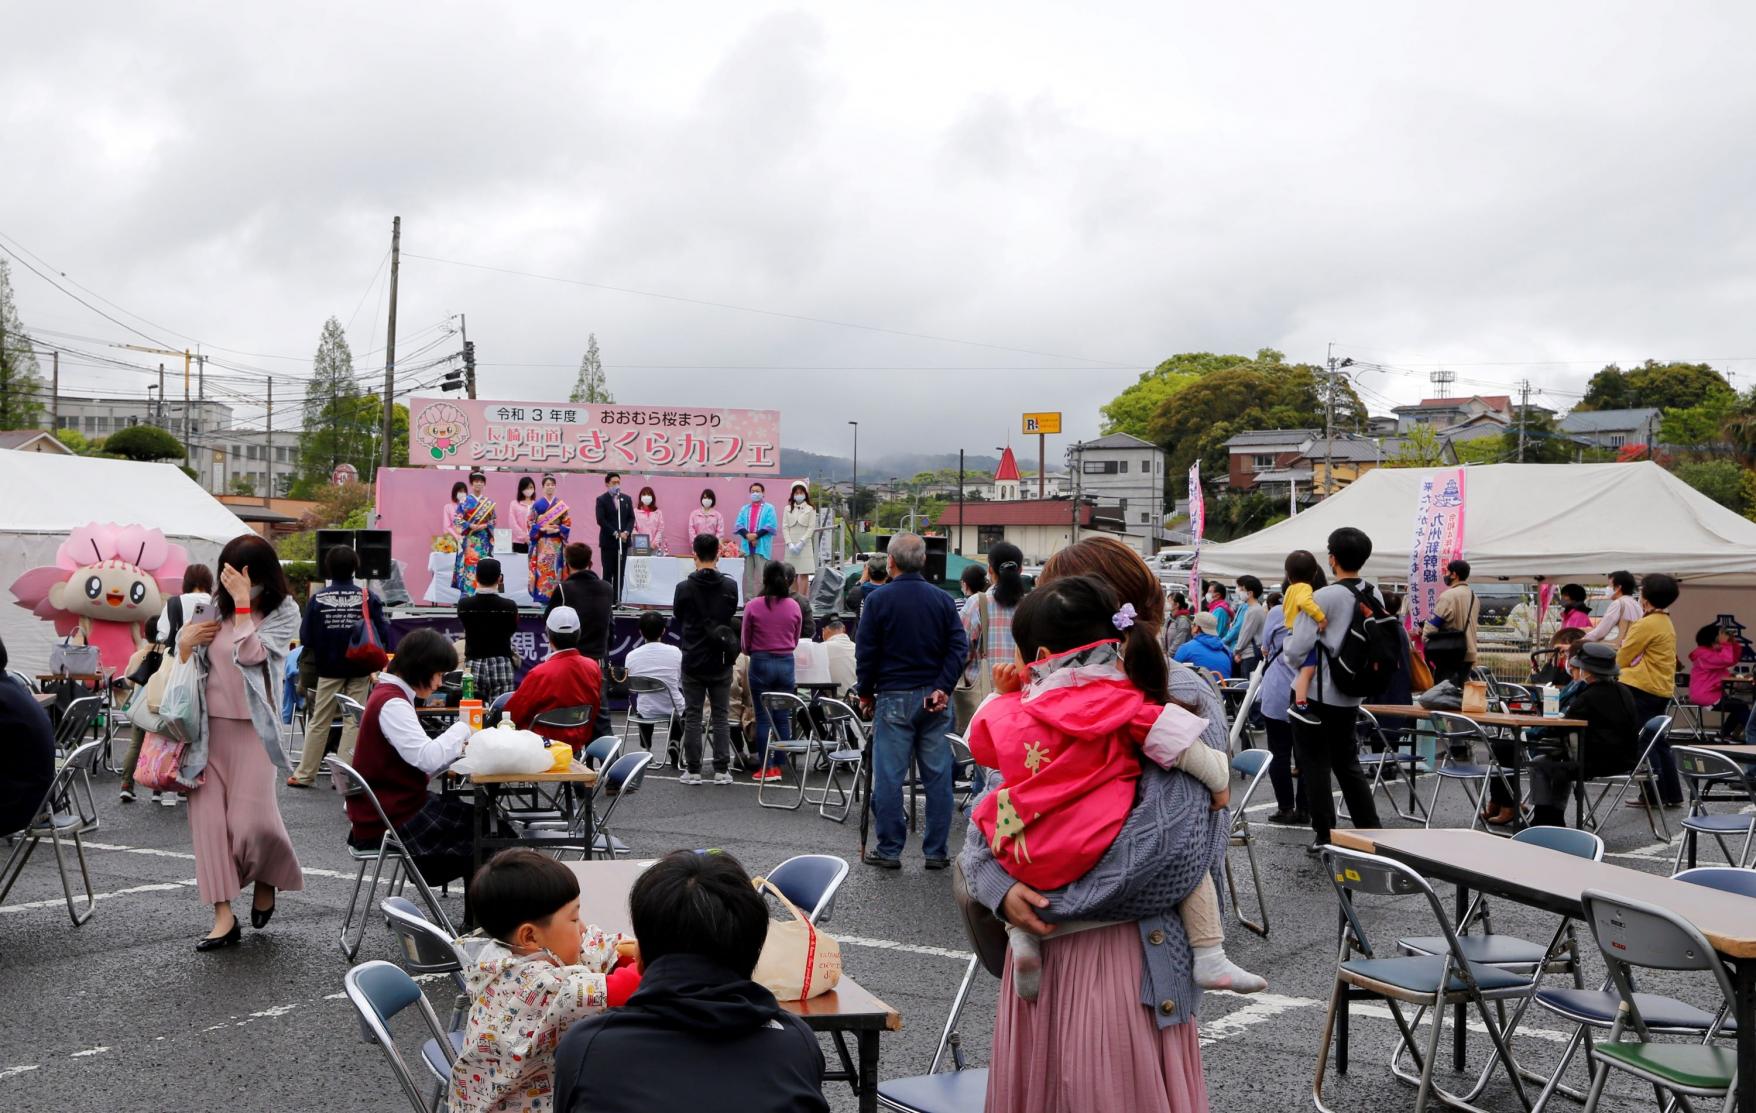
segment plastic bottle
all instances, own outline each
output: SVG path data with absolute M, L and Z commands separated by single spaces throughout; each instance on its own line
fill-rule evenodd
M 465 668 L 462 673 L 461 682 L 461 692 L 460 699 L 465 700 L 471 700 L 475 698 L 475 687 L 473 675 L 469 669 Z
M 1560 711 L 1558 701 L 1559 691 L 1553 684 L 1544 684 L 1542 690 L 1542 707 L 1543 715 L 1547 717 L 1559 717 Z

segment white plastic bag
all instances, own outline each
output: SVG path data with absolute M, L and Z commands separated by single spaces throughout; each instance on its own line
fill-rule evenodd
M 533 732 L 515 729 L 509 721 L 503 721 L 500 726 L 474 733 L 467 744 L 464 755 L 451 767 L 454 772 L 466 774 L 534 774 L 550 772 L 555 761 L 546 748 L 547 741 Z
M 205 712 L 204 690 L 205 672 L 195 654 L 187 660 L 179 660 L 173 667 L 159 707 L 159 715 L 164 734 L 178 742 L 192 742 L 198 737 Z

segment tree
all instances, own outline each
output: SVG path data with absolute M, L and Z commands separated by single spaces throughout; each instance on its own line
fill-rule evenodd
M 1735 397 L 1728 393 L 1724 395 L 1715 394 L 1692 406 L 1663 409 L 1658 435 L 1660 443 L 1693 452 L 1710 453 L 1727 445 L 1728 433 L 1736 436 L 1743 426 L 1733 425 Z
M 1734 393 L 1728 382 L 1707 363 L 1661 362 L 1649 359 L 1640 366 L 1624 372 L 1615 364 L 1608 365 L 1589 380 L 1587 393 L 1577 407 L 1583 410 L 1601 410 L 1650 407 L 1662 409 L 1694 407 L 1719 396 L 1730 400 Z
M 1285 499 L 1259 491 L 1222 494 L 1208 502 L 1204 531 L 1204 540 L 1223 541 L 1235 539 L 1255 532 L 1286 518 L 1288 507 Z
M 164 429 L 150 425 L 137 425 L 118 430 L 103 441 L 103 452 L 108 455 L 139 461 L 154 461 L 172 459 L 181 459 L 184 455 L 184 447 L 181 441 Z
M 299 438 L 299 469 L 293 489 L 299 497 L 310 497 L 327 483 L 335 467 L 344 462 L 353 464 L 363 477 L 369 471 L 373 424 L 369 420 L 362 428 L 360 403 L 362 398 L 345 332 L 338 319 L 332 316 L 323 325 L 314 360 L 313 375 L 307 386 Z
M 1323 392 L 1327 372 L 1309 364 L 1288 364 L 1280 352 L 1263 348 L 1255 359 L 1233 368 L 1209 372 L 1161 403 L 1148 426 L 1148 438 L 1167 449 L 1169 476 L 1180 488 L 1190 463 L 1200 459 L 1204 473 L 1212 476 L 1224 474 L 1228 465 L 1226 441 L 1241 432 L 1274 428 L 1323 427 L 1325 423 Z M 1364 420 L 1365 408 L 1344 378 L 1336 385 L 1335 428 L 1352 428 Z
M 580 403 L 612 404 L 615 400 L 608 388 L 595 335 L 591 332 L 588 336 L 588 346 L 580 364 L 578 376 L 569 396 L 569 402 Z
M 1747 510 L 1745 487 L 1746 470 L 1729 459 L 1682 463 L 1674 470 L 1677 477 L 1714 501 L 1741 514 Z
M 1138 380 L 1101 408 L 1104 419 L 1102 428 L 1105 434 L 1121 432 L 1150 439 L 1149 430 L 1153 416 L 1167 399 L 1200 379 L 1205 374 L 1249 364 L 1249 357 L 1202 352 L 1177 354 L 1163 361 L 1152 370 L 1141 374 Z
M 1395 454 L 1384 462 L 1385 467 L 1401 468 L 1441 466 L 1447 462 L 1445 446 L 1430 425 L 1416 425 L 1399 443 Z
M 44 389 L 32 342 L 17 315 L 12 292 L 8 262 L 0 258 L 0 429 L 26 429 L 35 427 L 44 408 L 42 400 Z
M 232 477 L 229 486 L 231 494 L 245 496 L 255 496 L 255 480 L 248 474 L 237 474 Z

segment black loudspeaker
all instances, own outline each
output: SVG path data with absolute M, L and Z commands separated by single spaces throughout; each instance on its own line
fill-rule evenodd
M 923 575 L 927 581 L 937 586 L 942 586 L 946 583 L 949 546 L 949 538 L 941 536 L 927 536 L 923 538 L 926 545 L 926 559 Z
M 316 541 L 316 562 L 319 578 L 328 579 L 327 558 L 329 550 L 338 547 L 352 547 L 359 559 L 358 577 L 364 579 L 388 579 L 391 573 L 391 530 L 318 530 Z

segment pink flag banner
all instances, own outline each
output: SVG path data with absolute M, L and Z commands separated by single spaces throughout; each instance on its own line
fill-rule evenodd
M 1540 639 L 1546 622 L 1547 622 L 1554 589 L 1552 583 L 1545 580 L 1538 586 L 1538 606 L 1537 610 L 1538 618 L 1532 632 L 1533 641 Z
M 1412 629 L 1427 621 L 1435 613 L 1437 597 L 1444 590 L 1443 579 L 1445 566 L 1452 560 L 1462 558 L 1464 549 L 1465 468 L 1455 468 L 1436 472 L 1424 479 L 1417 504 L 1409 572 L 1409 592 L 1405 612 L 1407 625 Z
M 1200 572 L 1200 549 L 1204 533 L 1205 517 L 1204 496 L 1200 480 L 1199 460 L 1189 468 L 1188 478 L 1190 531 L 1192 540 L 1192 556 L 1189 574 L 1189 599 L 1194 610 L 1203 610 L 1204 602 L 1202 596 Z
M 484 400 L 416 397 L 410 401 L 410 463 L 417 466 L 472 466 L 556 471 L 615 470 L 644 474 L 779 475 L 780 411 Z

